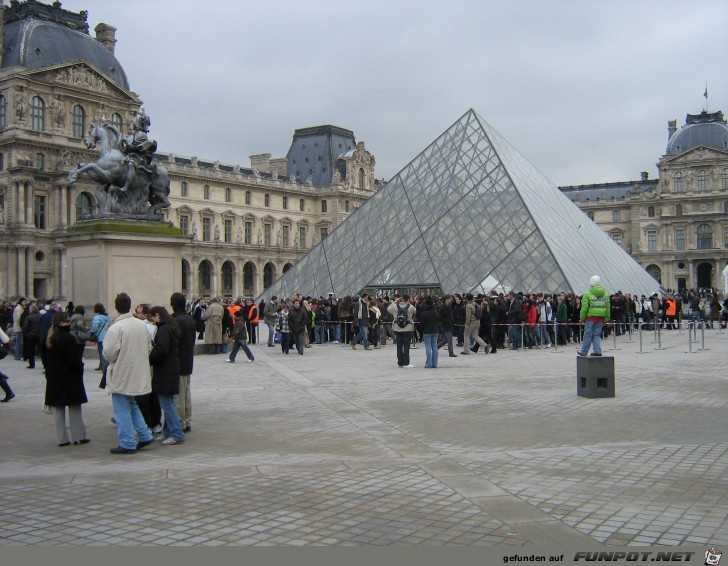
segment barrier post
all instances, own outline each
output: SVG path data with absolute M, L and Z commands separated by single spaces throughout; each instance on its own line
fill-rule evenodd
M 688 353 L 695 353 L 692 349 L 692 336 L 690 327 L 688 327 L 688 333 L 687 331 L 689 345 L 689 349 Z
M 618 346 L 617 348 L 616 337 L 616 330 L 617 326 L 616 323 L 612 325 L 613 331 L 613 347 L 609 349 L 612 350 L 619 350 Z
M 704 322 L 701 326 L 701 346 L 700 350 L 707 350 L 707 348 L 705 348 L 705 341 L 704 330 L 705 326 Z
M 630 315 L 628 323 L 628 343 L 633 343 L 632 335 L 633 331 L 633 320 L 631 316 L 632 315 Z
M 554 326 L 554 338 L 553 342 L 554 346 L 554 353 L 558 353 L 558 328 L 555 323 Z
M 661 344 L 661 330 L 659 326 L 657 329 L 657 347 L 653 349 L 657 350 L 661 350 L 662 349 Z
M 525 350 L 524 335 L 524 323 L 521 323 L 521 349 Z
M 639 354 L 643 354 L 643 348 L 642 329 L 642 325 L 640 324 L 638 328 L 639 340 Z

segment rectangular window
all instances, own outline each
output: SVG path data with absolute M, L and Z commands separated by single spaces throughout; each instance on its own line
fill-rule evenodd
M 249 221 L 246 221 L 244 227 L 244 243 L 247 245 L 251 245 L 252 241 L 253 223 Z
M 728 248 L 728 226 L 724 227 L 724 247 L 727 248 Z
M 321 238 L 322 240 L 328 236 L 328 228 L 326 227 L 322 227 L 320 231 L 321 233 Z
M 225 188 L 225 202 L 232 202 L 232 192 L 230 188 Z
M 34 197 L 34 224 L 37 229 L 46 229 L 46 196 L 36 195 Z
M 211 241 L 212 227 L 212 219 L 208 217 L 202 218 L 202 241 Z
M 204 185 L 203 190 L 203 198 L 207 200 L 211 199 L 210 198 L 210 189 L 209 185 Z
M 282 245 L 283 247 L 287 247 L 289 246 L 290 234 L 290 227 L 286 225 L 285 225 L 283 226 L 282 227 Z
M 684 228 L 677 228 L 675 231 L 675 244 L 676 250 L 685 250 L 686 242 L 686 233 Z
M 299 210 L 303 212 L 304 210 L 305 212 L 305 201 L 304 199 L 300 199 L 299 202 Z
M 288 198 L 289 197 L 286 196 L 282 197 L 282 208 L 285 210 L 289 209 L 288 208 Z
M 187 197 L 187 182 L 183 181 L 182 183 L 181 181 L 181 188 L 180 195 L 183 197 Z
M 233 225 L 233 219 L 224 219 L 224 243 L 232 243 Z
M 621 241 L 622 239 L 621 234 L 617 233 L 613 233 L 615 234 L 611 234 L 611 239 L 612 237 L 613 241 L 620 245 L 621 245 Z
M 264 227 L 264 245 L 267 247 L 271 245 L 271 236 L 272 228 L 271 224 L 265 224 Z
M 300 247 L 305 248 L 306 246 L 306 228 L 304 227 L 299 227 L 299 243 Z
M 180 219 L 180 229 L 184 235 L 189 235 L 189 217 L 187 216 L 181 216 Z
M 648 243 L 648 251 L 655 251 L 657 250 L 656 241 L 657 235 L 657 231 L 653 230 L 649 230 L 647 233 Z

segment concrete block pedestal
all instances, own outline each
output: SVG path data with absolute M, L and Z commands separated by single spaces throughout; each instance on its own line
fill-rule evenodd
M 611 398 L 615 397 L 615 371 L 614 358 L 605 356 L 597 357 L 579 357 L 576 358 L 577 364 L 577 395 L 587 398 Z

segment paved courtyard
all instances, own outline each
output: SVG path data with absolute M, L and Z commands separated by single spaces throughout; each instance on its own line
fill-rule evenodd
M 92 370 L 96 360 L 87 360 L 86 385 L 90 402 L 83 408 L 90 444 L 57 448 L 52 418 L 42 413 L 44 376 L 9 357 L 0 363 L 18 397 L 0 408 L 2 505 L 0 509 L 0 545 L 481 545 L 728 545 L 728 334 L 706 329 L 704 351 L 695 343 L 691 354 L 686 332 L 663 332 L 660 351 L 652 333 L 644 333 L 641 354 L 637 337 L 604 341 L 605 355 L 615 356 L 617 397 L 592 400 L 576 396 L 575 349 L 510 351 L 453 358 L 441 355 L 439 369 L 424 369 L 424 347 L 411 351 L 415 369 L 398 369 L 394 345 L 371 351 L 330 344 L 283 356 L 278 347 L 252 346 L 256 362 L 227 364 L 224 355 L 196 357 L 193 378 L 193 429 L 182 446 L 156 444 L 132 456 L 112 456 L 108 450 L 117 444 L 110 399 L 97 385 L 100 374 Z

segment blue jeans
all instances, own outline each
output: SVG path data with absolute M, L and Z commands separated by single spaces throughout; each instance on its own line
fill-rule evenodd
M 314 329 L 315 342 L 318 344 L 322 344 L 327 341 L 326 336 L 326 331 L 327 327 L 325 322 L 319 322 Z
M 540 337 L 540 342 L 542 346 L 544 345 L 551 346 L 551 339 L 548 331 L 548 327 L 547 323 L 539 323 Z
M 119 446 L 126 449 L 135 449 L 137 445 L 136 435 L 140 442 L 147 442 L 153 439 L 151 431 L 147 425 L 136 403 L 134 396 L 126 395 L 118 393 L 112 393 L 112 402 L 119 440 Z
M 159 403 L 164 415 L 163 434 L 165 438 L 171 437 L 177 440 L 184 440 L 185 436 L 177 413 L 173 395 L 159 394 Z
M 254 360 L 254 357 L 248 346 L 246 341 L 242 340 L 235 340 L 233 344 L 233 348 L 231 353 L 229 359 L 234 362 L 236 357 L 237 353 L 241 347 L 247 356 L 249 360 Z
M 521 324 L 510 324 L 508 330 L 508 337 L 511 348 L 519 348 L 522 346 L 521 335 Z
M 603 322 L 592 321 L 586 320 L 585 325 L 584 340 L 580 351 L 584 354 L 588 354 L 590 348 L 593 344 L 594 353 L 602 354 L 601 343 L 601 337 L 603 325 Z
M 273 346 L 274 344 L 274 337 L 275 333 L 274 324 L 270 323 L 266 323 L 269 332 L 268 335 L 268 346 Z
M 341 333 L 341 328 L 340 324 L 336 323 L 333 325 L 334 339 L 335 343 L 340 341 Z
M 23 335 L 20 331 L 15 333 L 15 337 L 14 354 L 16 360 L 23 360 Z
M 438 358 L 438 348 L 437 344 L 438 340 L 438 334 L 434 333 L 430 334 L 424 334 L 423 339 L 426 351 L 426 359 L 425 368 L 437 368 Z
M 411 332 L 399 332 L 395 331 L 394 333 L 397 347 L 397 362 L 400 367 L 406 366 L 410 364 L 409 352 L 413 333 Z
M 354 345 L 361 340 L 365 348 L 369 347 L 369 343 L 367 333 L 367 327 L 364 325 L 360 325 L 358 329 L 357 335 L 352 339 L 351 344 Z

